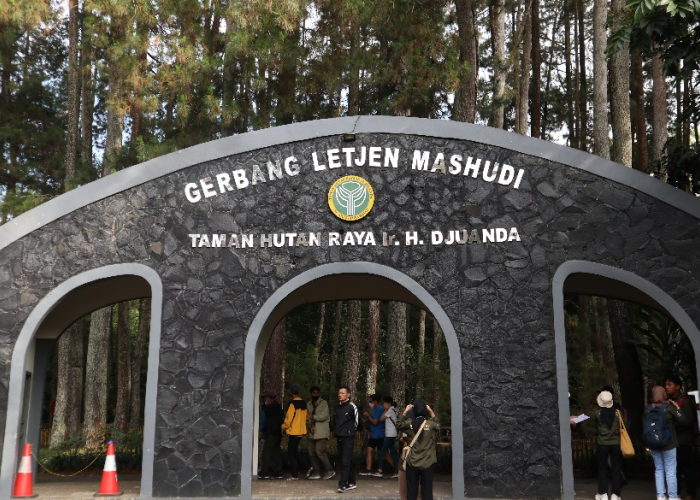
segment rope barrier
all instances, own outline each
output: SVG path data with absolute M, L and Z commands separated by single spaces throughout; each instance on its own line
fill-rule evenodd
M 34 452 L 31 453 L 31 455 L 35 460 L 40 467 L 45 471 L 50 474 L 59 477 L 72 477 L 77 475 L 83 472 L 89 468 L 106 452 L 106 448 L 105 448 L 96 455 L 95 459 L 91 460 L 93 461 L 81 470 L 71 474 L 62 474 L 54 472 L 50 470 L 44 465 L 40 462 L 38 458 L 34 454 Z

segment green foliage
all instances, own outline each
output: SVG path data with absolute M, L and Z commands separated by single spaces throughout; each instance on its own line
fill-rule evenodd
M 634 326 L 637 337 L 635 344 L 639 353 L 643 372 L 649 379 L 651 383 L 662 385 L 668 375 L 678 374 L 684 382 L 685 390 L 692 390 L 696 385 L 697 377 L 694 351 L 689 339 L 677 323 L 673 320 L 660 312 L 640 307 L 638 313 L 639 323 Z
M 696 144 L 689 148 L 681 146 L 677 146 L 672 149 L 658 161 L 650 164 L 649 169 L 652 173 L 666 172 L 668 177 L 667 182 L 683 190 L 697 195 L 700 194 L 700 144 Z

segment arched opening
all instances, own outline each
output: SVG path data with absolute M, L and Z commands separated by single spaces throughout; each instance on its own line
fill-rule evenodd
M 25 442 L 33 442 L 36 450 L 38 443 L 38 429 L 44 378 L 40 375 L 43 369 L 45 378 L 45 364 L 55 339 L 79 318 L 95 310 L 117 302 L 151 296 L 150 335 L 144 416 L 142 472 L 140 489 L 142 497 L 150 497 L 152 489 L 153 452 L 155 417 L 155 400 L 157 380 L 162 302 L 162 285 L 157 273 L 148 267 L 138 264 L 119 264 L 91 270 L 66 280 L 49 293 L 34 309 L 27 319 L 15 344 L 10 371 L 10 388 L 8 392 L 8 411 L 5 429 L 0 476 L 0 498 L 10 498 L 20 453 Z
M 574 463 L 582 460 L 581 444 L 577 443 L 575 454 L 572 444 L 572 430 L 568 420 L 571 414 L 569 396 L 570 384 L 581 373 L 573 373 L 567 357 L 567 319 L 566 308 L 572 309 L 577 306 L 571 300 L 567 303 L 565 298 L 593 296 L 605 298 L 612 309 L 621 311 L 633 304 L 643 307 L 640 311 L 651 311 L 656 318 L 641 320 L 633 317 L 627 321 L 629 327 L 635 329 L 634 321 L 641 324 L 637 326 L 640 331 L 634 339 L 632 333 L 624 338 L 619 334 L 610 336 L 616 345 L 602 346 L 599 357 L 612 356 L 615 352 L 604 353 L 605 349 L 619 352 L 624 348 L 636 355 L 639 336 L 649 335 L 648 331 L 659 326 L 664 321 L 681 332 L 682 339 L 693 351 L 689 357 L 689 373 L 693 373 L 692 385 L 697 387 L 698 349 L 700 345 L 700 333 L 688 315 L 675 300 L 655 285 L 636 275 L 613 267 L 581 261 L 571 261 L 561 266 L 555 275 L 553 290 L 557 355 L 557 366 L 562 462 L 562 477 L 564 498 L 571 499 L 578 495 L 589 493 L 588 489 L 596 489 L 595 484 L 588 485 L 582 480 L 574 491 Z M 632 425 L 641 429 L 643 411 L 639 407 L 647 403 L 645 390 L 637 387 L 632 397 L 634 414 Z M 648 493 L 648 489 L 654 488 L 653 474 L 649 473 L 646 484 L 630 484 L 624 495 L 629 498 Z M 652 379 L 657 378 L 637 367 L 638 383 L 647 388 L 661 381 Z M 614 369 L 600 369 L 601 374 L 608 373 L 613 380 L 604 384 L 621 386 L 617 381 L 621 371 L 619 366 Z M 650 463 L 644 463 L 644 448 L 637 445 L 637 455 L 629 460 L 638 460 L 637 469 L 653 467 Z M 577 405 L 585 406 L 586 402 L 577 401 Z M 627 383 L 627 396 L 631 392 Z M 597 309 L 597 299 L 592 302 Z M 581 371 L 581 367 L 575 366 L 576 371 Z M 620 359 L 616 359 L 616 365 L 620 365 Z M 660 367 L 665 374 L 668 369 Z M 587 393 L 584 400 L 592 396 Z M 616 329 L 622 325 L 612 325 Z M 634 368 L 629 363 L 629 371 Z M 598 315 L 599 309 L 592 312 Z M 628 424 L 631 416 L 627 414 Z M 597 383 L 603 379 L 598 377 Z
M 435 300 L 423 287 L 400 272 L 388 267 L 370 263 L 339 263 L 321 266 L 299 276 L 284 285 L 264 304 L 253 323 L 246 341 L 243 414 L 243 431 L 241 480 L 242 496 L 246 498 L 252 497 L 252 481 L 254 474 L 254 465 L 257 454 L 257 438 L 258 404 L 260 389 L 260 374 L 265 348 L 274 328 L 284 316 L 299 305 L 319 301 L 358 299 L 395 300 L 415 305 L 427 311 L 435 317 L 444 334 L 449 353 L 450 377 L 450 404 L 452 416 L 452 498 L 463 498 L 464 490 L 461 391 L 462 381 L 461 359 L 455 331 L 445 313 Z

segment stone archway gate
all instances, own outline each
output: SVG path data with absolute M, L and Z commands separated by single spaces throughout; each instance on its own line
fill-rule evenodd
M 251 419 L 242 415 L 245 371 L 248 331 L 267 299 L 297 277 L 324 266 L 364 263 L 394 270 L 430 295 L 454 330 L 460 379 L 462 415 L 461 439 L 452 445 L 462 464 L 455 498 L 573 498 L 568 418 L 567 373 L 560 306 L 563 292 L 605 287 L 599 293 L 645 302 L 667 311 L 682 323 L 696 350 L 700 344 L 700 260 L 698 256 L 700 203 L 693 197 L 638 172 L 588 154 L 498 130 L 454 122 L 382 117 L 350 117 L 293 125 L 227 138 L 174 153 L 119 172 L 56 198 L 0 227 L 0 442 L 2 446 L 0 498 L 8 498 L 17 462 L 17 433 L 27 356 L 37 332 L 53 311 L 61 310 L 61 296 L 102 280 L 133 275 L 133 286 L 146 286 L 155 299 L 149 374 L 150 405 L 146 411 L 142 497 L 248 497 L 251 471 L 243 470 L 241 455 Z M 335 182 L 347 176 L 360 177 L 344 187 L 330 210 L 328 195 Z

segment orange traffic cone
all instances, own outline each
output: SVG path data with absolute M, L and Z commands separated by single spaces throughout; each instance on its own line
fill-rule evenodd
M 16 479 L 13 497 L 20 498 L 35 497 L 39 495 L 33 493 L 32 465 L 31 462 L 31 444 L 26 442 L 24 449 Z
M 114 445 L 113 441 L 109 441 L 106 459 L 99 491 L 94 496 L 98 497 L 101 496 L 116 496 L 124 494 L 119 489 L 117 478 L 117 471 L 115 457 Z

